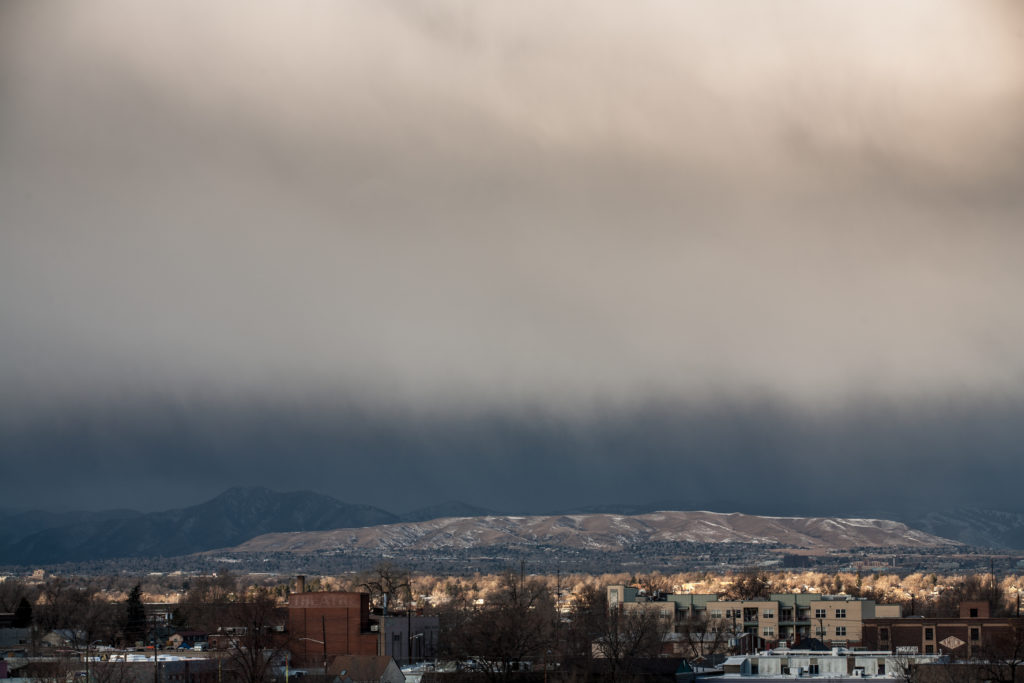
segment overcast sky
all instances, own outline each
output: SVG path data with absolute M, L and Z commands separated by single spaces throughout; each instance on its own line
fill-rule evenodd
M 225 0 L 48 2 L 12 0 L 0 5 L 0 447 L 6 505 L 160 508 L 194 503 L 237 483 L 312 489 L 398 511 L 453 498 L 512 511 L 658 499 L 765 511 L 836 513 L 913 504 L 985 503 L 1015 498 L 1024 473 L 1024 6 L 1014 0 L 630 0 L 459 1 Z M 764 484 L 800 494 L 761 496 Z

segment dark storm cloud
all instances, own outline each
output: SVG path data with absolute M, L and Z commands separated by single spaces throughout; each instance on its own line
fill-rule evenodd
M 608 444 L 643 444 L 629 455 L 675 471 L 769 473 L 884 452 L 906 470 L 931 438 L 914 430 L 980 429 L 987 411 L 1018 407 L 1024 373 L 1024 318 L 1014 305 L 1024 291 L 1024 43 L 1024 18 L 1016 2 L 650 2 L 479 3 L 242 2 L 145 4 L 102 0 L 84 5 L 12 1 L 0 7 L 0 401 L 4 460 L 61 462 L 75 452 L 78 470 L 127 477 L 128 464 L 171 454 L 201 465 L 210 482 L 257 480 L 282 457 L 298 457 L 310 471 L 358 471 L 361 452 L 403 453 L 398 469 L 412 473 L 444 461 L 454 471 L 492 473 L 516 457 L 555 469 L 529 490 L 554 496 L 570 471 L 608 458 L 593 481 L 616 481 L 628 473 Z M 926 416 L 953 396 L 961 419 L 912 418 L 854 433 L 864 406 L 885 405 Z M 986 471 L 1005 465 L 1006 441 L 984 435 Z M 692 440 L 666 415 L 702 415 Z M 647 433 L 634 429 L 649 409 L 661 416 Z M 363 435 L 353 414 L 376 426 Z M 345 426 L 332 431 L 329 406 Z
M 51 500 L 68 507 L 134 506 L 145 509 L 175 507 L 203 501 L 230 485 L 270 485 L 280 490 L 318 490 L 348 501 L 372 504 L 399 512 L 453 498 L 506 512 L 548 512 L 600 504 L 634 503 L 767 514 L 826 514 L 877 515 L 909 512 L 971 503 L 1000 508 L 1016 507 L 1019 480 L 1006 473 L 1018 471 L 1021 404 L 968 405 L 938 402 L 909 409 L 895 406 L 851 406 L 845 414 L 815 419 L 763 403 L 726 406 L 659 405 L 572 420 L 554 419 L 549 415 L 509 414 L 446 418 L 369 414 L 354 409 L 300 410 L 283 406 L 248 407 L 147 405 L 108 414 L 95 412 L 6 431 L 4 449 L 19 456 L 8 460 L 4 472 L 8 505 L 38 505 L 41 478 Z

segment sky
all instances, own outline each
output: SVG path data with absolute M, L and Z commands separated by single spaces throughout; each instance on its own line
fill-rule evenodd
M 49 2 L 14 0 L 0 4 L 0 459 L 6 507 L 161 509 L 196 503 L 237 484 L 313 490 L 399 512 L 448 500 L 525 513 L 650 501 L 769 514 L 843 514 L 966 504 L 1015 507 L 1024 474 L 1024 7 L 1013 0 L 572 0 L 501 2 L 490 0 L 224 0 Z

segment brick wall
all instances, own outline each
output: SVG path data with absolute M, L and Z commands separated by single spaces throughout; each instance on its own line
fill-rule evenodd
M 288 634 L 294 665 L 313 668 L 322 666 L 325 647 L 328 660 L 337 655 L 349 654 L 362 655 L 376 655 L 378 646 L 378 633 L 370 631 L 369 606 L 369 596 L 365 593 L 340 592 L 291 593 L 288 608 Z

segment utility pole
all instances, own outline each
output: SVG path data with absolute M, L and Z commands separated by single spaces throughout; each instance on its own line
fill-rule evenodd
M 324 675 L 326 680 L 327 672 L 327 655 L 326 634 L 325 615 L 322 615 L 322 643 L 323 659 Z
M 158 655 L 159 655 L 158 638 L 157 632 L 158 632 L 157 618 L 154 614 L 153 629 L 154 659 L 154 683 L 160 683 Z
M 380 639 L 380 656 L 386 656 L 386 623 L 387 611 L 388 593 L 382 593 L 383 601 L 382 615 L 379 627 Z

